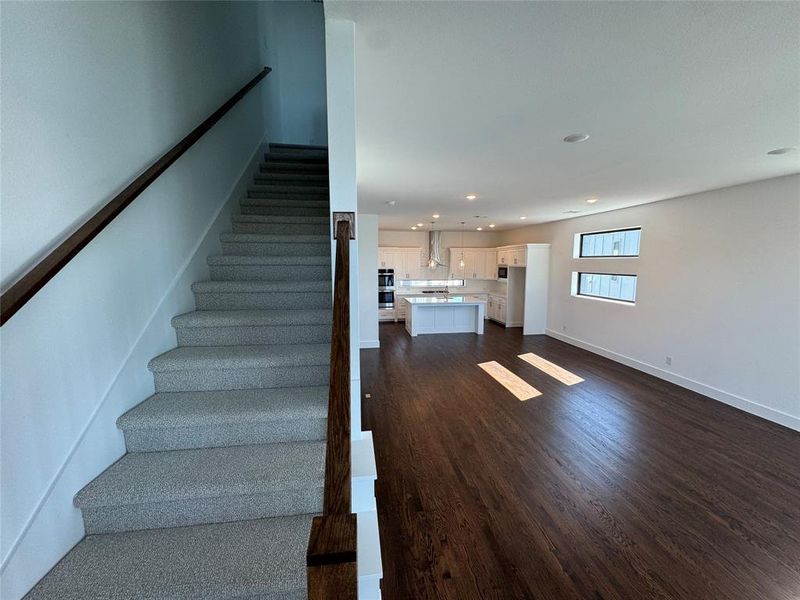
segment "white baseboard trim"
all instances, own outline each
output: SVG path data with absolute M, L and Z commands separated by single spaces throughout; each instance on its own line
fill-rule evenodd
M 741 410 L 800 432 L 800 418 L 783 412 L 680 375 L 576 338 L 555 331 L 547 328 L 545 334 L 556 339 L 591 352 L 693 391 Z
M 380 341 L 378 340 L 362 340 L 360 343 L 360 348 L 364 349 L 369 348 L 379 348 L 380 346 Z

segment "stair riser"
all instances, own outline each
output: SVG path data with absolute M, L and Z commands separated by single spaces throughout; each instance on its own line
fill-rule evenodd
M 304 174 L 323 174 L 327 175 L 329 171 L 327 163 L 298 163 L 275 161 L 260 163 L 259 173 L 266 173 Z
M 264 326 L 230 327 L 204 327 L 176 328 L 178 346 L 222 346 L 323 343 L 329 343 L 331 338 L 331 324 L 322 325 Z
M 248 369 L 223 369 L 213 370 L 205 369 L 199 370 L 191 369 L 179 371 L 166 371 L 154 373 L 156 392 L 185 391 L 206 391 L 309 386 L 327 385 L 329 378 L 329 365 L 309 365 L 307 366 L 289 366 L 270 368 Z
M 224 447 L 258 444 L 280 443 L 294 441 L 313 441 L 326 439 L 326 419 L 300 419 L 282 421 L 256 422 L 190 427 L 129 430 L 124 432 L 128 452 L 146 452 L 201 448 Z
M 208 523 L 217 523 L 271 517 L 317 513 L 321 512 L 323 493 L 322 487 L 305 490 L 279 491 L 267 494 L 206 498 L 82 509 L 87 534 L 94 534 L 171 527 L 177 527 Z
M 227 293 L 219 292 L 194 292 L 197 310 L 233 310 L 256 309 L 289 309 L 301 307 L 310 309 L 331 307 L 331 291 L 323 292 L 256 292 L 252 293 L 244 292 Z
M 314 172 L 316 171 L 282 173 L 271 170 L 262 170 L 254 175 L 256 180 L 262 180 L 267 183 L 272 184 L 301 185 L 305 185 L 328 186 L 329 182 L 328 172 Z
M 308 187 L 317 188 L 323 187 L 327 192 L 328 186 L 328 175 L 315 173 L 294 174 L 264 172 L 254 175 L 254 180 L 258 185 L 275 186 L 288 186 L 300 188 Z
M 255 206 L 241 205 L 241 214 L 252 215 L 289 216 L 328 217 L 329 208 L 325 207 L 278 206 L 271 207 L 265 206 Z
M 285 224 L 299 224 L 330 225 L 330 219 L 326 216 L 321 217 L 311 216 L 295 216 L 273 215 L 263 215 L 259 216 L 247 215 L 233 215 L 233 223 Z M 242 203 L 247 205 L 247 202 Z
M 280 162 L 321 164 L 326 165 L 328 164 L 328 157 L 327 153 L 317 153 L 277 152 L 270 152 L 265 154 L 265 161 L 268 163 L 272 161 Z
M 221 281 L 249 280 L 270 281 L 309 281 L 330 278 L 331 274 L 331 269 L 330 265 L 288 266 L 238 265 L 227 265 L 223 266 L 210 266 L 211 279 Z
M 329 198 L 328 194 L 310 193 L 284 192 L 280 192 L 265 190 L 252 189 L 248 190 L 247 197 L 251 199 L 258 199 L 278 201 L 313 202 L 324 202 L 329 203 Z
M 327 196 L 329 191 L 327 184 L 311 183 L 302 183 L 298 185 L 289 183 L 276 183 L 272 182 L 260 183 L 261 176 L 256 175 L 256 184 L 260 191 L 273 192 L 280 194 L 317 194 L 321 196 Z
M 223 254 L 230 255 L 263 256 L 322 256 L 330 254 L 331 250 L 330 244 L 302 243 L 279 242 L 275 243 L 270 242 L 266 243 L 248 242 L 222 242 L 222 246 Z
M 328 209 L 330 202 L 326 199 L 309 199 L 275 198 L 258 198 L 250 197 L 239 202 L 241 207 L 250 206 L 267 207 L 271 208 L 288 207 L 306 208 L 310 207 Z
M 324 235 L 329 233 L 330 229 L 328 223 L 261 223 L 233 222 L 233 233 L 240 233 L 279 234 L 284 235 L 289 234 L 312 235 Z

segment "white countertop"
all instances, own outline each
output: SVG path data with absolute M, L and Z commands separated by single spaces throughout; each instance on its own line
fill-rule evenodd
M 485 304 L 485 301 L 477 299 L 471 299 L 467 296 L 461 295 L 453 295 L 446 297 L 432 295 L 428 297 L 406 297 L 403 299 L 412 305 L 430 305 L 453 304 L 468 306 L 469 305 Z

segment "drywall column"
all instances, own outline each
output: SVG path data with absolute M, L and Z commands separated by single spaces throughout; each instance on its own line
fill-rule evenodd
M 371 215 L 357 218 L 356 239 L 350 243 L 350 256 L 351 390 L 353 509 L 358 515 L 357 547 L 358 559 L 358 596 L 363 600 L 376 600 L 381 597 L 379 584 L 382 574 L 379 531 L 374 494 L 374 483 L 377 476 L 371 433 L 361 431 L 360 332 L 360 244 L 377 247 L 377 216 Z M 326 54 L 327 72 L 330 202 L 332 211 L 357 212 L 356 133 L 355 106 L 355 34 L 353 22 L 334 19 L 326 19 Z M 374 283 L 378 257 L 374 257 L 374 264 L 365 266 L 371 270 Z M 375 312 L 377 323 L 377 297 L 374 296 Z
M 330 207 L 332 212 L 357 212 L 355 89 L 355 67 L 354 22 L 333 19 L 326 21 L 327 104 L 328 120 Z M 356 240 L 350 242 L 350 300 L 351 384 L 351 429 L 353 439 L 361 439 L 360 378 L 359 278 L 359 255 L 358 251 L 359 225 L 357 221 L 356 228 Z M 332 243 L 332 254 L 335 263 L 335 243 Z
M 360 348 L 379 348 L 377 281 L 378 259 L 378 216 L 369 214 L 358 214 L 359 232 L 358 246 L 359 250 L 359 293 L 360 315 Z
M 549 269 L 550 257 L 550 244 L 526 244 L 525 293 L 523 335 L 544 334 L 547 326 Z

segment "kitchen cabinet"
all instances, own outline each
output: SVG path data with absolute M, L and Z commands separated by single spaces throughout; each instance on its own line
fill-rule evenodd
M 395 247 L 379 247 L 379 268 L 394 269 L 396 282 L 400 280 L 418 279 L 422 278 L 422 249 L 418 247 L 417 248 Z
M 485 250 L 484 261 L 484 271 L 485 275 L 484 279 L 497 280 L 498 276 L 497 261 L 497 251 L 494 249 Z
M 490 295 L 487 304 L 487 310 L 486 310 L 488 318 L 505 325 L 507 320 L 506 300 L 503 296 Z
M 450 279 L 476 279 L 480 280 L 497 279 L 497 265 L 496 253 L 495 249 L 477 248 L 464 248 L 450 247 Z M 459 265 L 463 256 L 464 266 L 463 268 Z
M 465 274 L 466 268 L 459 265 L 463 255 L 462 253 L 463 249 L 452 247 L 449 250 L 449 268 L 450 272 L 449 277 L 451 279 L 466 279 Z
M 515 246 L 511 247 L 497 248 L 497 264 L 507 266 L 526 266 L 526 258 L 527 254 L 525 246 Z

